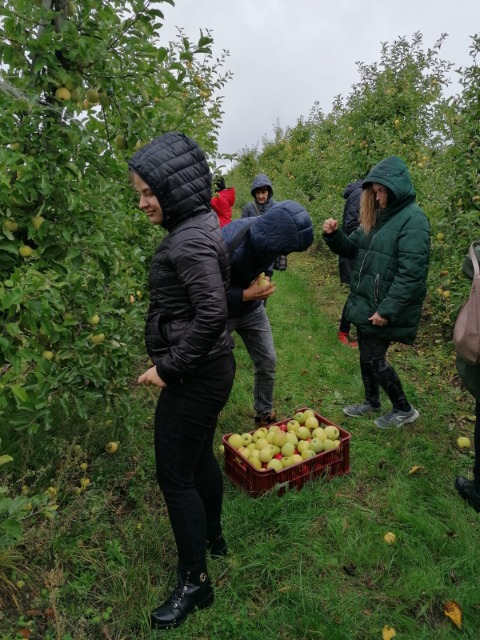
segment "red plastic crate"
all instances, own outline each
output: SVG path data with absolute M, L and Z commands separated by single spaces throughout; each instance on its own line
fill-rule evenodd
M 314 413 L 321 426 L 335 425 L 340 433 L 340 446 L 333 450 L 320 452 L 313 457 L 286 468 L 278 472 L 272 469 L 259 471 L 246 462 L 228 442 L 231 433 L 225 434 L 222 438 L 224 449 L 225 471 L 231 482 L 246 491 L 254 497 L 277 487 L 278 494 L 283 494 L 287 488 L 294 488 L 299 489 L 307 482 L 314 478 L 323 477 L 328 480 L 335 477 L 349 473 L 350 469 L 349 460 L 351 434 L 339 426 L 319 414 Z M 276 423 L 278 425 L 285 425 L 291 418 L 287 418 Z M 306 409 L 298 409 L 302 411 Z

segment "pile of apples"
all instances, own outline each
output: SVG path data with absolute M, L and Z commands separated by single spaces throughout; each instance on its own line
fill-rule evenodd
M 309 459 L 324 451 L 330 451 L 339 447 L 341 442 L 339 429 L 333 425 L 321 427 L 313 409 L 307 409 L 296 413 L 293 418 L 283 423 L 274 424 L 269 427 L 260 427 L 255 432 L 234 433 L 229 436 L 227 442 L 246 462 L 259 471 L 272 469 L 279 472 L 286 468 Z

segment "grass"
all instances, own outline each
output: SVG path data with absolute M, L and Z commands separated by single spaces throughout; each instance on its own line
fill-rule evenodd
M 477 639 L 480 626 L 480 590 L 478 586 L 479 516 L 458 497 L 452 483 L 456 474 L 470 475 L 472 459 L 456 450 L 457 435 L 473 436 L 473 400 L 459 388 L 450 346 L 444 344 L 434 322 L 423 322 L 416 347 L 393 346 L 389 357 L 399 373 L 408 396 L 422 415 L 415 425 L 393 431 L 378 430 L 370 419 L 347 419 L 342 412 L 343 405 L 363 399 L 357 352 L 340 344 L 335 336 L 347 289 L 339 286 L 335 260 L 323 252 L 290 256 L 288 272 L 276 273 L 277 291 L 268 304 L 278 357 L 276 404 L 279 418 L 291 416 L 297 407 L 310 406 L 351 433 L 351 473 L 328 482 L 320 479 L 280 496 L 274 492 L 255 499 L 236 488 L 225 477 L 224 528 L 231 552 L 226 560 L 209 561 L 209 569 L 216 586 L 214 607 L 191 616 L 181 628 L 167 633 L 172 639 L 251 640 L 358 640 L 381 639 L 385 624 L 395 629 L 396 637 L 411 640 Z M 137 416 L 136 427 L 119 435 L 120 451 L 112 457 L 103 451 L 104 444 L 114 436 L 101 417 L 80 427 L 74 441 L 58 430 L 42 440 L 25 438 L 13 454 L 14 443 L 1 443 L 18 461 L 17 471 L 4 478 L 12 490 L 25 483 L 34 488 L 58 487 L 59 513 L 55 519 L 32 519 L 17 549 L 19 567 L 28 562 L 28 572 L 22 574 L 25 585 L 16 591 L 16 603 L 11 599 L 0 614 L 3 640 L 25 637 L 62 640 L 147 640 L 161 635 L 148 629 L 148 613 L 164 599 L 174 582 L 175 557 L 173 540 L 161 495 L 155 483 L 151 423 L 155 397 L 146 389 L 132 391 L 132 412 Z M 224 432 L 252 430 L 252 368 L 240 339 L 235 350 L 238 368 L 234 390 L 218 424 L 217 447 Z M 446 602 L 454 599 L 464 612 L 461 631 L 442 612 Z M 398 542 L 390 546 L 382 540 L 386 531 L 395 532 Z M 74 490 L 83 476 L 92 481 L 78 496 Z M 10 565 L 7 578 L 14 583 L 19 577 Z M 422 467 L 410 475 L 413 466 Z

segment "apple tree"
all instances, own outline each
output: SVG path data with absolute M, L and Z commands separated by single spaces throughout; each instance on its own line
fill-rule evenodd
M 128 182 L 127 159 L 138 147 L 167 130 L 180 130 L 195 138 L 209 154 L 215 153 L 222 112 L 218 90 L 228 81 L 229 73 L 222 70 L 227 54 L 214 58 L 210 33 L 201 33 L 198 42 L 191 42 L 180 29 L 174 42 L 162 42 L 163 0 L 81 0 L 0 0 L 0 107 L 3 119 L 0 134 L 0 409 L 0 421 L 12 428 L 34 431 L 79 418 L 86 420 L 101 402 L 113 418 L 129 424 L 129 387 L 143 355 L 142 329 L 146 291 L 146 269 L 158 238 L 135 206 L 137 201 Z

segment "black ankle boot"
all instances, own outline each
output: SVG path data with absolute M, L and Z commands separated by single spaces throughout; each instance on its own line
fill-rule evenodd
M 207 549 L 213 559 L 223 558 L 227 556 L 228 552 L 228 548 L 225 540 L 222 535 L 221 535 L 211 540 L 207 540 Z
M 474 482 L 476 481 L 471 481 L 462 476 L 458 476 L 455 481 L 455 487 L 462 498 L 464 499 L 474 508 L 476 512 L 480 513 L 480 483 Z
M 200 609 L 208 607 L 213 604 L 214 598 L 214 594 L 212 585 L 208 575 L 204 572 L 200 573 L 196 571 L 195 575 L 188 573 L 185 576 L 179 575 L 177 584 L 168 599 L 159 607 L 151 613 L 150 623 L 152 628 L 157 629 L 172 629 L 178 627 L 186 618 L 191 613 L 196 609 Z

